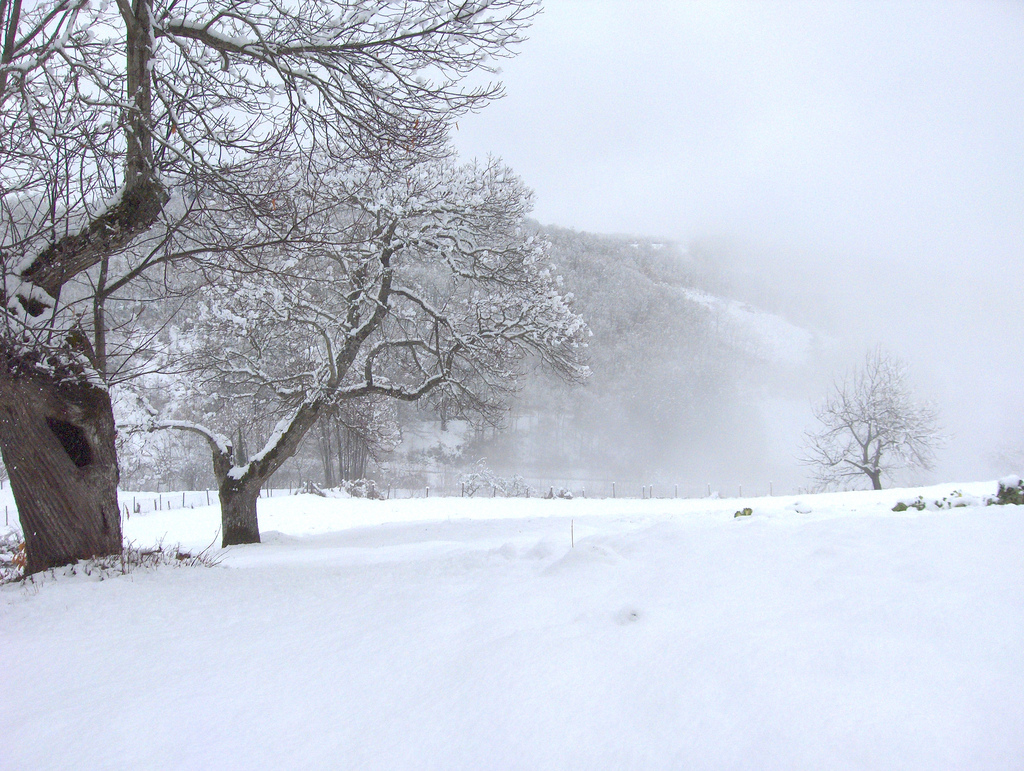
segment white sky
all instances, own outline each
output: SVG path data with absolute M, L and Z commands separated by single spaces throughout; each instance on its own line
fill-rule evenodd
M 616 0 L 548 0 L 519 56 L 502 66 L 507 98 L 461 121 L 454 141 L 464 156 L 494 154 L 502 157 L 537 191 L 536 217 L 542 222 L 597 232 L 619 232 L 671 238 L 681 242 L 709 235 L 730 240 L 769 281 L 794 284 L 810 293 L 834 293 L 835 320 L 853 351 L 880 343 L 907 358 L 922 393 L 939 401 L 955 440 L 941 470 L 962 478 L 984 474 L 983 445 L 1024 438 L 1024 313 L 1020 308 L 1024 281 L 1024 2 L 1002 2 L 668 2 Z

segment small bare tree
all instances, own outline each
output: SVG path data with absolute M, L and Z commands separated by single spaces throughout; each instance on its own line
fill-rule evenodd
M 874 490 L 882 489 L 882 479 L 901 469 L 930 470 L 934 464 L 934 453 L 943 443 L 938 424 L 938 413 L 933 407 L 915 402 L 906 383 L 905 365 L 896 357 L 877 348 L 866 356 L 863 366 L 834 384 L 832 392 L 813 412 L 821 425 L 818 431 L 807 431 L 803 463 L 813 467 L 817 481 L 826 487 L 854 481 L 863 476 L 870 480 Z

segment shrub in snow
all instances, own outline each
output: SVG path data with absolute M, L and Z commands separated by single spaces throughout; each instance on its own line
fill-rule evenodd
M 386 496 L 378 490 L 375 481 L 368 479 L 360 479 L 356 480 L 343 480 L 342 487 L 349 496 L 356 498 L 362 498 L 378 500 L 384 500 Z
M 530 497 L 531 489 L 522 476 L 517 474 L 507 478 L 499 476 L 482 460 L 477 463 L 474 471 L 461 475 L 460 481 L 464 495 L 471 497 L 481 492 L 485 495 L 489 490 L 493 496 L 499 494 L 503 497 Z
M 908 501 L 900 501 L 891 509 L 895 512 L 902 512 L 906 511 L 910 508 L 913 508 L 923 512 L 928 506 L 921 496 L 916 497 L 918 498 Z
M 997 495 L 994 503 L 998 505 L 1006 505 L 1010 504 L 1019 505 L 1024 505 L 1024 481 L 1018 476 L 1013 475 L 999 480 Z
M 516 474 L 511 477 L 501 479 L 499 489 L 506 497 L 531 497 L 531 489 L 524 479 L 521 475 Z
M 571 491 L 565 488 L 556 489 L 552 487 L 544 498 L 549 499 L 565 499 L 570 500 L 574 497 Z
M 496 477 L 494 473 L 481 462 L 477 465 L 476 470 L 462 475 L 460 478 L 460 483 L 462 487 L 462 491 L 465 496 L 472 497 L 489 486 L 493 488 Z
M 741 510 L 739 510 L 734 513 L 734 518 L 751 516 L 753 512 L 751 508 L 746 507 Z
M 129 574 L 141 569 L 150 570 L 162 566 L 185 567 L 213 567 L 221 561 L 221 555 L 212 555 L 209 547 L 197 553 L 186 552 L 178 545 L 166 547 L 161 544 L 148 548 L 139 548 L 129 543 L 119 554 L 79 561 L 38 573 L 25 576 L 24 547 L 19 535 L 12 531 L 0 537 L 0 585 L 23 579 L 33 581 L 48 578 L 68 577 L 80 575 L 98 580 Z
M 21 577 L 24 572 L 26 564 L 25 545 L 20 535 L 11 529 L 0 536 L 0 585 Z
M 959 490 L 954 490 L 950 494 L 939 499 L 926 500 L 920 495 L 913 499 L 908 499 L 897 502 L 892 510 L 896 512 L 904 512 L 911 508 L 921 511 L 927 510 L 945 510 L 975 506 L 983 506 L 992 505 L 995 501 L 990 496 L 980 497 L 966 494 Z

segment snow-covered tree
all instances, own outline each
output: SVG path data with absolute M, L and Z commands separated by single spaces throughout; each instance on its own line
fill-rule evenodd
M 262 0 L 47 0 L 29 5 L 17 0 L 0 0 L 0 250 L 4 319 L 0 333 L 0 441 L 26 534 L 29 572 L 120 549 L 114 427 L 108 390 L 108 311 L 134 281 L 193 254 L 176 252 L 165 239 L 196 214 L 195 202 L 218 199 L 268 225 L 268 238 L 288 237 L 273 209 L 274 191 L 252 188 L 248 182 L 270 159 L 296 162 L 311 157 L 366 159 L 383 169 L 438 154 L 453 119 L 499 95 L 501 86 L 462 87 L 465 77 L 517 44 L 536 9 L 535 0 L 296 0 L 286 3 Z
M 906 381 L 906 366 L 896 357 L 877 348 L 866 356 L 863 366 L 835 383 L 831 393 L 813 412 L 821 427 L 806 434 L 804 463 L 812 466 L 818 482 L 825 486 L 854 482 L 865 476 L 874 489 L 882 489 L 882 479 L 902 469 L 930 470 L 934 465 L 934 452 L 943 444 L 939 429 L 937 411 L 929 405 L 915 402 Z
M 175 342 L 196 390 L 194 399 L 215 425 L 180 419 L 158 420 L 153 425 L 201 433 L 210 444 L 222 507 L 224 545 L 259 541 L 256 505 L 259 490 L 295 451 L 308 431 L 339 404 L 374 397 L 410 402 L 431 397 L 444 398 L 449 409 L 475 413 L 495 408 L 514 390 L 527 360 L 542 362 L 569 380 L 585 376 L 582 355 L 586 327 L 562 293 L 546 257 L 547 244 L 523 225 L 533 201 L 530 191 L 500 162 L 459 165 L 447 157 L 395 173 L 361 165 L 324 175 L 322 168 L 288 167 L 291 192 L 277 202 L 302 222 L 303 238 L 233 256 L 231 272 L 201 288 L 202 302 Z M 216 417 L 242 402 L 255 406 L 254 413 L 278 418 L 259 450 L 244 460 Z

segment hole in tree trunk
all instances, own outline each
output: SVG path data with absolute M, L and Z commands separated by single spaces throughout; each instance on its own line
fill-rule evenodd
M 91 451 L 85 435 L 81 428 L 71 423 L 58 419 L 47 417 L 46 422 L 50 429 L 58 439 L 69 457 L 78 468 L 85 468 L 91 461 Z

